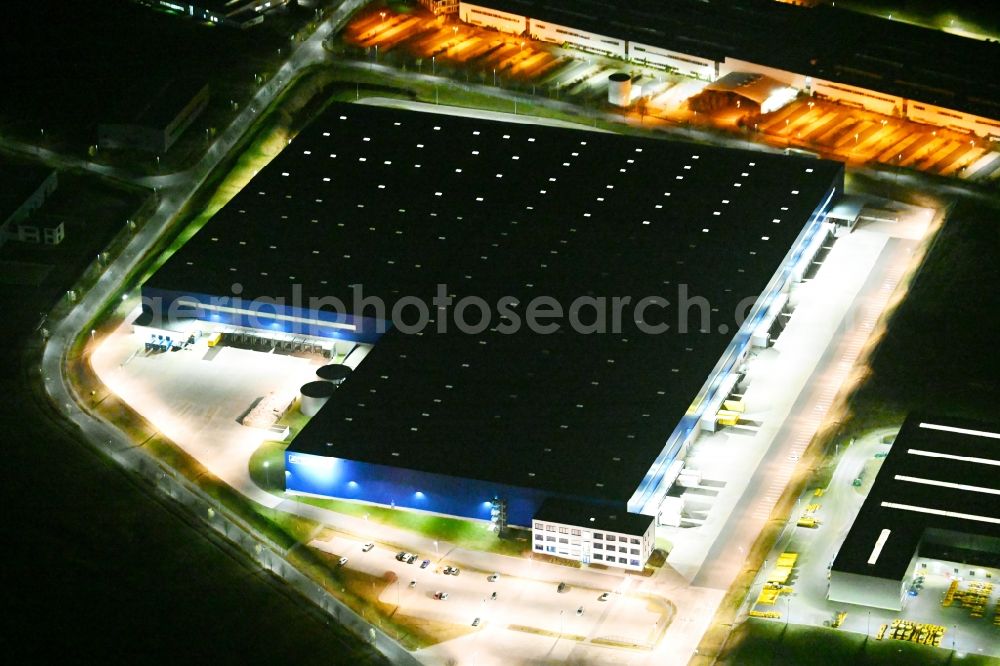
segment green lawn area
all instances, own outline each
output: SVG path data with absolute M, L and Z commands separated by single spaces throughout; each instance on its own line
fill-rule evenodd
M 932 666 L 937 665 L 996 666 L 1000 660 L 978 655 L 953 653 L 949 650 L 920 645 L 916 643 L 890 640 L 876 641 L 859 634 L 820 627 L 788 625 L 779 622 L 751 619 L 735 629 L 726 649 L 720 656 L 718 663 L 733 666 L 782 665 L 832 665 L 851 664 L 855 666 Z

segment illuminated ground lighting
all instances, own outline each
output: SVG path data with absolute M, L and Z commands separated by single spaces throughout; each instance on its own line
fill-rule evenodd
M 964 519 L 1000 525 L 1000 518 L 997 518 L 931 508 L 892 502 L 882 501 L 881 506 L 883 507 L 927 514 L 944 516 L 954 518 Z
M 894 475 L 895 480 L 915 483 L 969 491 L 996 495 L 1000 495 L 1000 490 L 996 489 L 957 483 L 922 478 L 903 475 Z

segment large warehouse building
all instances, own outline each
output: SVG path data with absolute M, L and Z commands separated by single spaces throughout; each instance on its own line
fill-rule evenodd
M 275 159 L 145 284 L 142 297 L 167 313 L 201 319 L 207 327 L 244 327 L 317 339 L 374 342 L 373 349 L 290 445 L 286 453 L 286 490 L 534 528 L 537 551 L 640 569 L 651 551 L 658 504 L 680 471 L 685 450 L 702 426 L 713 427 L 758 329 L 770 326 L 789 283 L 801 277 L 830 231 L 824 217 L 844 186 L 842 164 L 549 127 L 349 105 L 333 105 Z
M 918 558 L 939 560 L 953 564 L 954 575 L 961 576 L 979 567 L 1000 567 L 1000 462 L 1000 428 L 950 419 L 932 419 L 912 416 L 905 422 L 832 566 L 828 596 L 830 600 L 896 610 L 902 609 L 911 577 L 923 571 L 917 566 Z

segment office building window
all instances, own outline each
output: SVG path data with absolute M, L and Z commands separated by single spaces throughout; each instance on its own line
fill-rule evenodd
M 534 538 L 536 541 L 540 541 L 544 539 L 543 535 L 541 534 L 536 534 L 535 533 Z
M 616 539 L 615 535 L 608 534 L 606 538 L 607 541 L 615 541 Z
M 574 536 L 581 536 L 581 530 L 579 529 L 572 529 L 571 531 L 571 535 Z
M 560 526 L 558 530 L 560 534 L 568 534 L 569 532 L 569 528 L 564 526 Z
M 598 553 L 595 553 L 592 557 L 596 560 L 603 560 L 603 555 Z
M 593 535 L 593 539 L 596 540 L 603 540 L 603 534 L 601 533 L 595 532 Z

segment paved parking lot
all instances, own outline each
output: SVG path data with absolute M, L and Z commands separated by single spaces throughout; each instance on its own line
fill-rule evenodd
M 931 173 L 976 181 L 995 181 L 1000 178 L 1000 146 L 960 132 L 907 121 L 817 99 L 801 99 L 775 112 L 753 119 L 755 129 L 770 138 L 785 141 L 788 145 L 825 154 L 833 154 L 852 162 L 875 162 L 893 166 L 908 167 Z
M 483 29 L 456 21 L 449 22 L 426 13 L 400 14 L 382 8 L 360 15 L 345 28 L 344 38 L 347 43 L 363 49 L 372 60 L 384 60 L 388 53 L 398 57 L 393 64 L 416 67 L 423 73 L 444 73 L 445 68 L 462 70 L 465 75 L 486 84 L 505 86 L 511 81 L 532 86 L 533 90 L 559 98 L 570 97 L 579 102 L 598 103 L 607 100 L 607 78 L 611 73 L 626 70 L 644 76 L 644 94 L 658 94 L 661 90 L 686 79 L 656 69 L 646 68 L 593 54 Z
M 271 506 L 279 500 L 258 488 L 249 477 L 248 459 L 268 436 L 266 431 L 241 425 L 239 420 L 255 402 L 273 393 L 297 398 L 300 385 L 315 378 L 315 370 L 325 362 L 319 355 L 307 357 L 253 351 L 225 346 L 208 348 L 204 339 L 190 347 L 178 351 L 147 353 L 143 347 L 145 336 L 133 333 L 129 323 L 124 323 L 100 344 L 92 358 L 94 369 L 104 384 L 163 433 L 220 479 L 253 499 Z
M 610 641 L 648 649 L 655 645 L 671 619 L 672 611 L 660 598 L 618 588 L 601 589 L 569 584 L 561 594 L 554 583 L 502 573 L 495 582 L 488 581 L 491 572 L 462 567 L 458 575 L 448 575 L 442 572 L 451 562 L 433 553 L 421 553 L 412 565 L 395 559 L 396 552 L 378 544 L 370 552 L 363 552 L 361 541 L 337 534 L 324 541 L 315 540 L 308 545 L 335 555 L 348 557 L 347 567 L 381 578 L 389 571 L 396 575 L 396 582 L 387 586 L 380 596 L 380 601 L 399 606 L 399 614 L 470 626 L 475 618 L 480 618 L 479 629 L 507 635 L 503 640 L 516 641 L 522 634 L 549 635 L 577 642 Z M 447 592 L 449 596 L 445 601 L 434 598 L 436 592 Z M 422 559 L 429 559 L 432 563 L 424 570 L 420 566 Z M 606 602 L 598 599 L 605 592 L 609 593 Z M 497 599 L 490 598 L 495 591 Z

